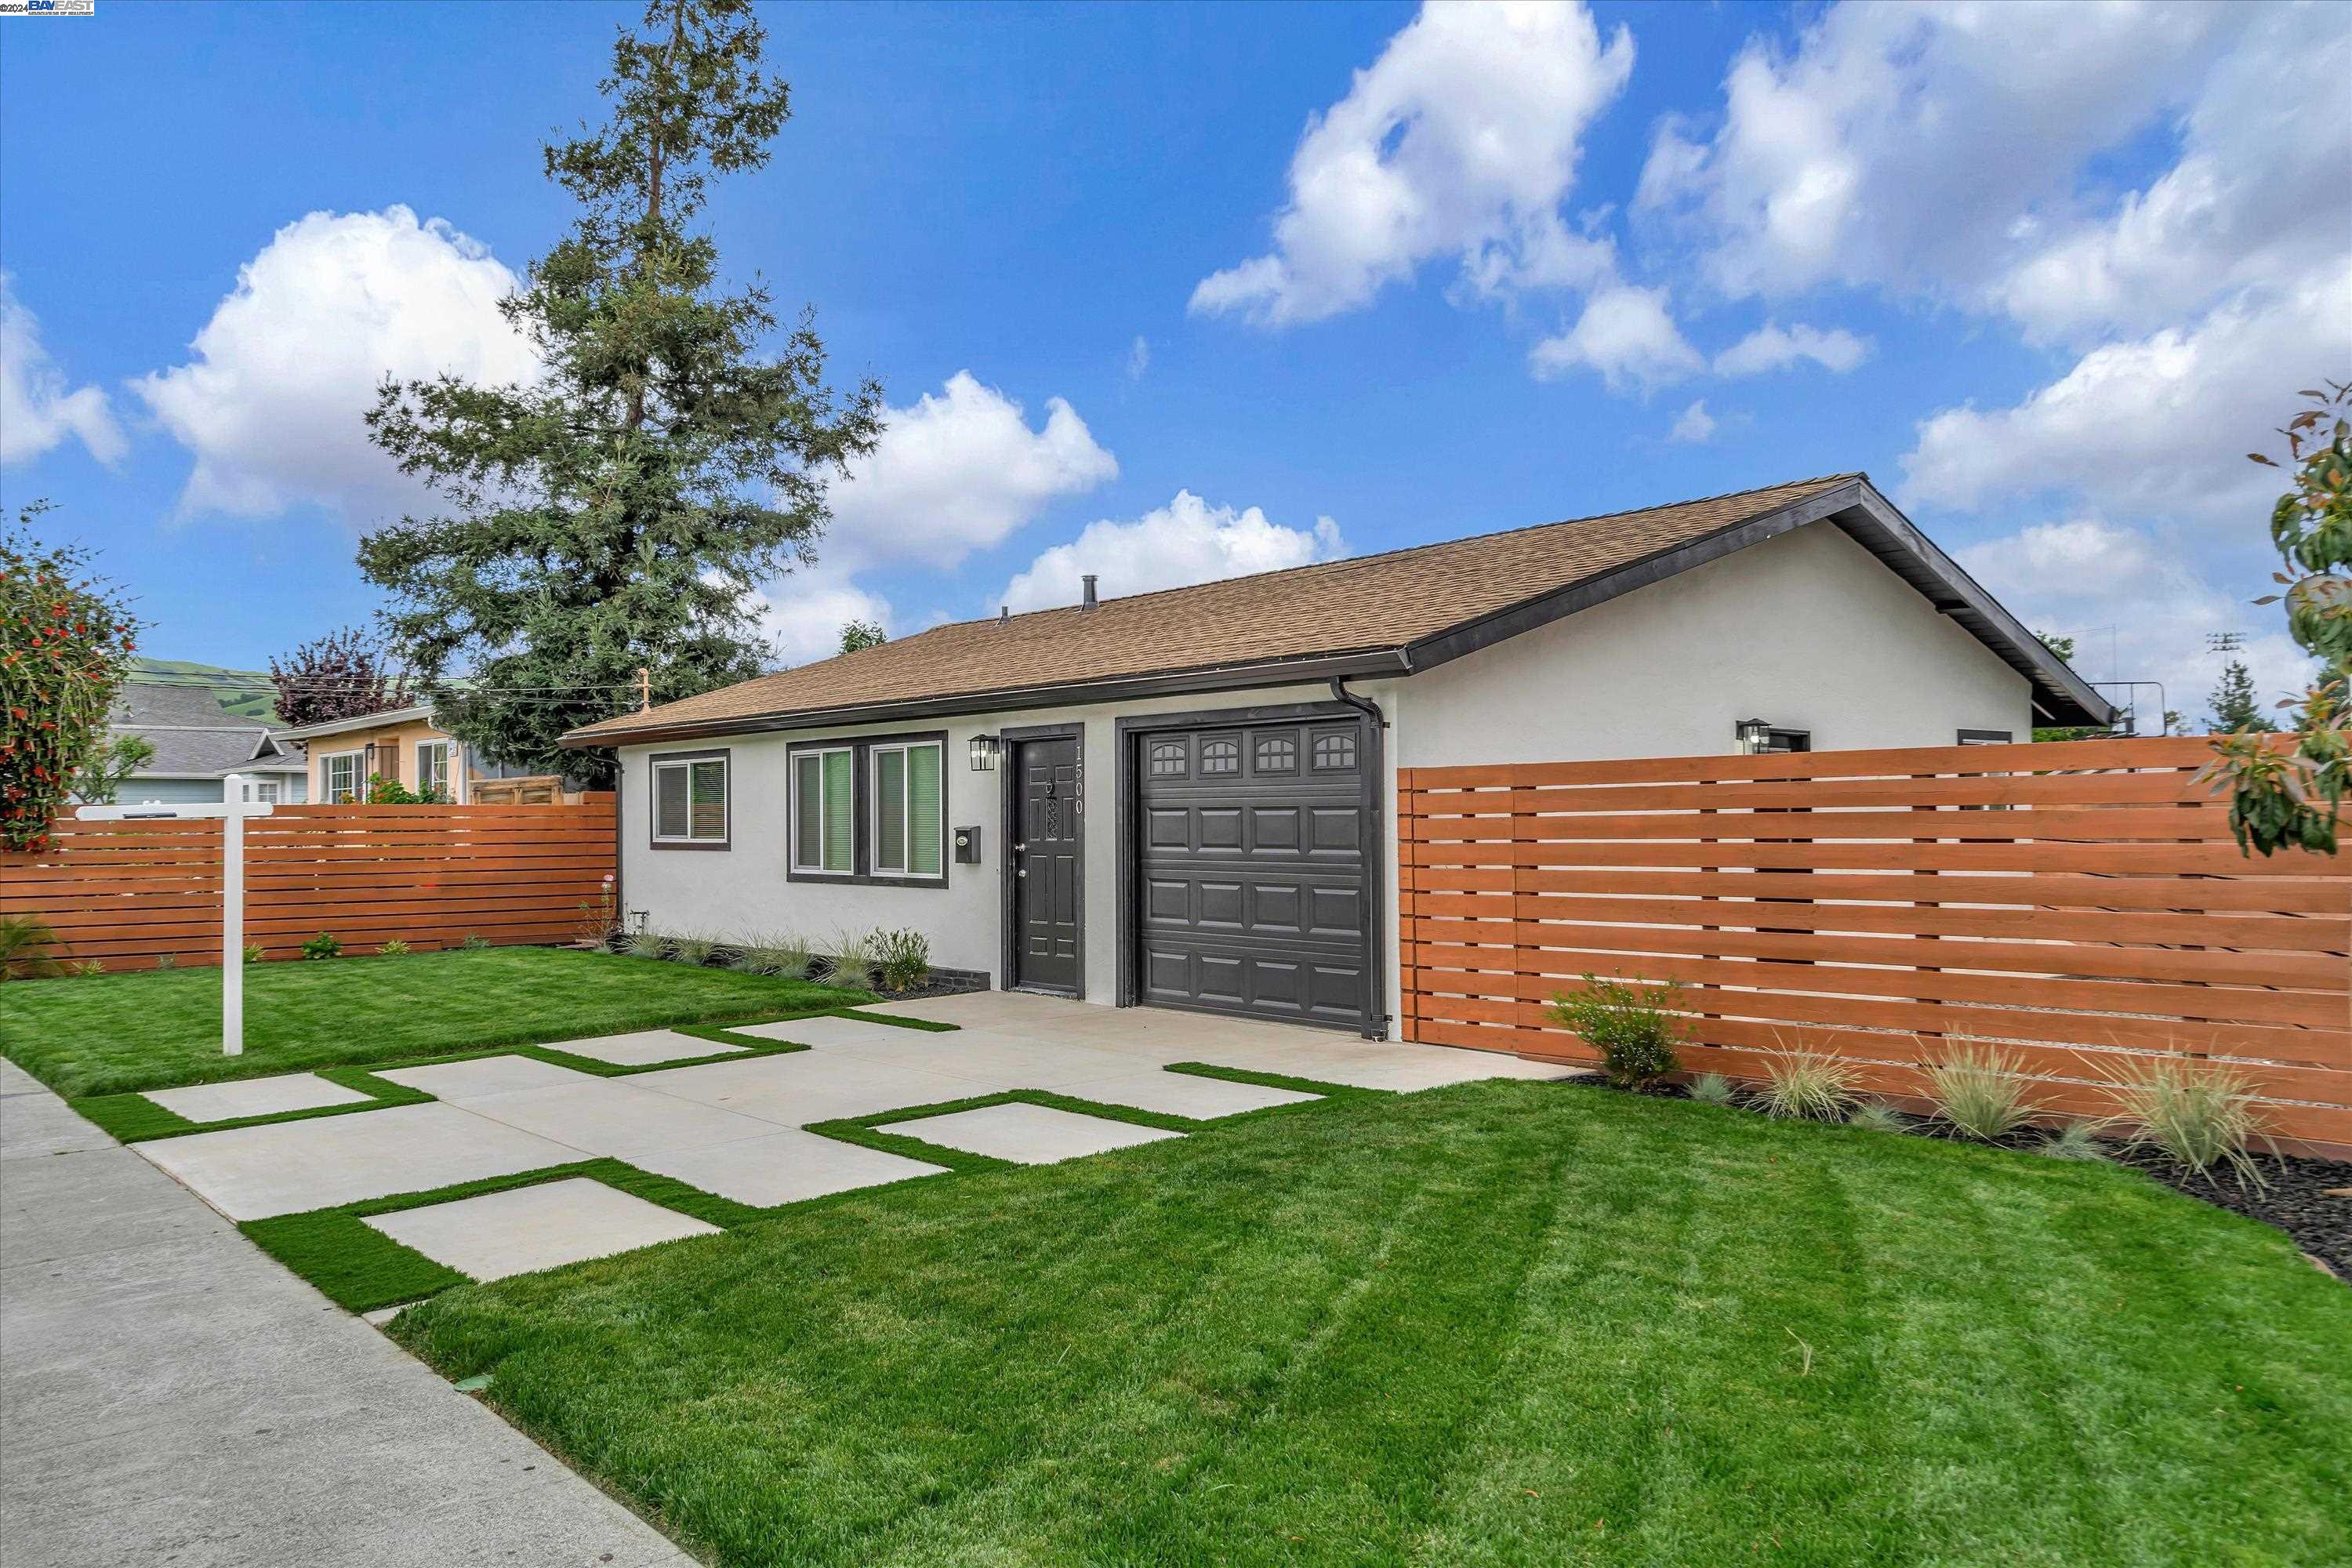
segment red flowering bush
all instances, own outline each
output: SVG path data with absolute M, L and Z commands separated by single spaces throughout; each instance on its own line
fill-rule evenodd
M 37 502 L 22 510 L 15 525 L 0 535 L 0 848 L 34 851 L 47 844 L 49 819 L 68 808 L 74 784 L 89 759 L 104 746 L 106 718 L 127 675 L 140 625 L 128 612 L 119 588 L 86 572 L 92 552 L 79 546 L 45 544 L 33 535 L 33 523 L 48 507 Z

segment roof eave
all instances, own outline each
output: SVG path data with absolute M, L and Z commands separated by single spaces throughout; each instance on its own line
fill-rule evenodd
M 274 732 L 282 740 L 305 740 L 311 737 L 348 732 L 353 730 L 390 726 L 422 720 L 431 722 L 435 712 L 430 705 L 417 705 L 346 719 L 321 721 L 311 725 L 279 730 Z
M 563 749 L 580 751 L 742 734 L 971 715 L 1106 702 L 1147 696 L 1177 695 L 1351 678 L 1404 675 L 1412 669 L 1402 648 L 1381 647 L 1281 660 L 1227 665 L 1042 687 L 1024 687 L 826 709 L 786 710 L 641 726 L 602 731 L 572 731 L 559 740 Z

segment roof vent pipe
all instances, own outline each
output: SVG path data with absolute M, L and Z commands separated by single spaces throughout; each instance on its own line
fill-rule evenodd
M 1009 605 L 1000 605 L 999 625 L 1009 623 Z
M 1096 608 L 1097 604 L 1097 574 L 1088 574 L 1082 576 L 1083 589 L 1082 607 L 1087 609 Z

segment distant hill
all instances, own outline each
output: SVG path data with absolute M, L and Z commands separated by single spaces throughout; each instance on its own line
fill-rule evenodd
M 213 689 L 216 700 L 233 716 L 275 726 L 281 722 L 274 709 L 275 690 L 265 671 L 244 670 L 185 661 L 133 657 L 131 679 L 134 682 L 179 686 L 202 686 Z

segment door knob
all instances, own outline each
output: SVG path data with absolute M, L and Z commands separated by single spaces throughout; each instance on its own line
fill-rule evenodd
M 1025 868 L 1016 868 L 1015 874 L 1018 879 L 1025 879 L 1027 873 Z

